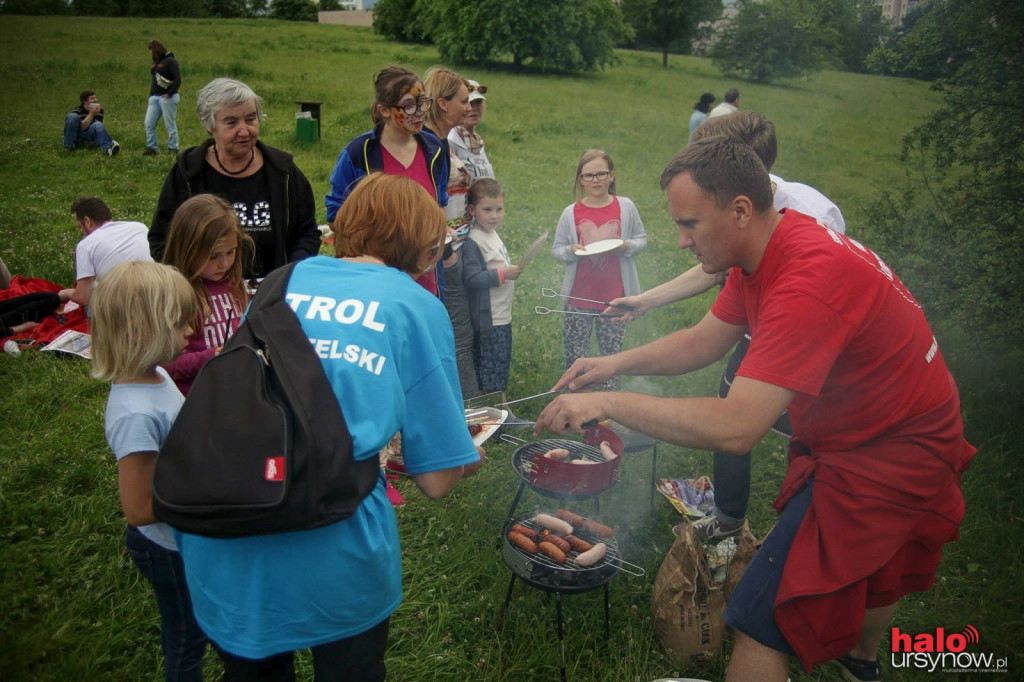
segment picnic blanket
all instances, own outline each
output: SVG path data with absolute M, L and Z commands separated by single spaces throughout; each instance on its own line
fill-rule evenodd
M 73 310 L 64 312 L 66 305 L 59 308 L 56 313 L 45 318 L 35 327 L 27 331 L 8 337 L 17 340 L 31 340 L 35 346 L 45 345 L 66 331 L 72 330 L 90 333 L 89 323 L 83 307 L 78 307 Z M 9 288 L 0 290 L 0 300 L 7 300 L 15 297 L 37 292 L 58 292 L 65 288 L 46 280 L 15 275 L 12 279 Z

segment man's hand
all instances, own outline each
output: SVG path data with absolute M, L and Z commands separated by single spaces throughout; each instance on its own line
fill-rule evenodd
M 619 323 L 627 323 L 639 318 L 646 312 L 652 308 L 647 305 L 642 294 L 641 295 L 629 296 L 617 298 L 610 301 L 610 305 L 602 311 L 602 315 L 608 317 L 612 322 Z
M 595 420 L 599 421 L 611 417 L 608 411 L 608 405 L 614 393 L 603 392 L 570 395 L 562 394 L 546 406 L 536 420 L 534 435 L 539 435 L 545 430 L 555 434 L 584 433 L 583 423 Z
M 592 384 L 605 382 L 616 375 L 614 363 L 611 356 L 603 356 L 594 358 L 579 358 L 573 364 L 559 379 L 551 390 L 556 391 L 566 387 L 571 391 L 579 391 Z

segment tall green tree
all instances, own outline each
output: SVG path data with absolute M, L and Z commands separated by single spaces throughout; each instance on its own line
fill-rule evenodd
M 718 19 L 722 12 L 722 3 L 718 0 L 622 0 L 621 6 L 624 17 L 636 32 L 636 44 L 641 47 L 655 47 L 661 51 L 663 68 L 668 66 L 668 54 L 673 51 L 688 53 L 690 41 L 696 36 L 698 24 L 703 21 Z
M 739 12 L 728 24 L 711 50 L 712 61 L 728 76 L 736 76 L 757 82 L 768 83 L 779 79 L 803 76 L 818 70 L 827 59 L 827 53 L 821 46 L 828 42 L 828 36 L 822 35 L 820 18 L 813 3 L 808 0 L 767 0 L 763 2 L 744 2 Z
M 948 0 L 928 3 L 924 13 L 905 37 L 904 56 L 910 59 L 940 58 L 945 72 L 932 86 L 944 97 L 941 105 L 906 137 L 903 154 L 908 170 L 908 187 L 901 192 L 889 191 L 872 208 L 873 242 L 930 311 L 943 322 L 970 333 L 979 345 L 988 340 L 1014 340 L 1018 347 L 1024 330 L 1024 124 L 1024 4 L 1017 0 Z
M 479 63 L 489 59 L 510 55 L 515 66 L 519 68 L 528 63 L 544 70 L 589 71 L 609 65 L 614 61 L 614 48 L 620 42 L 632 37 L 632 30 L 625 22 L 618 5 L 612 0 L 519 0 L 515 3 L 504 0 L 481 0 L 471 3 L 460 0 L 437 0 L 430 4 L 428 24 L 433 39 L 444 61 Z
M 417 0 L 380 0 L 372 9 L 374 31 L 389 39 L 402 42 L 423 43 L 430 43 L 430 33 L 427 26 L 432 19 L 431 7 L 417 2 Z

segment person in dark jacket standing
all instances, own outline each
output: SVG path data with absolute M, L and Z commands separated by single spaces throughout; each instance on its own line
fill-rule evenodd
M 159 152 L 155 126 L 162 116 L 168 137 L 167 143 L 169 152 L 177 154 L 179 145 L 176 118 L 181 80 L 180 67 L 173 54 L 158 40 L 152 40 L 148 45 L 153 64 L 151 68 L 151 83 L 147 110 L 145 118 L 146 144 L 144 155 L 155 155 Z
M 318 253 L 321 239 L 315 216 L 315 201 L 310 183 L 294 162 L 291 154 L 268 146 L 258 140 L 262 115 L 261 98 L 243 82 L 219 77 L 202 88 L 197 95 L 197 114 L 211 138 L 181 153 L 164 182 L 149 233 L 150 250 L 155 260 L 162 259 L 171 220 L 178 207 L 195 194 L 210 193 L 225 199 L 237 212 L 243 230 L 254 240 L 256 254 L 243 254 L 243 268 L 246 278 L 261 278 L 274 269 L 289 262 L 301 260 Z

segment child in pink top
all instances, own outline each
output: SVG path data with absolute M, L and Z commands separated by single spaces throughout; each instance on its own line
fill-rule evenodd
M 591 336 L 595 326 L 599 350 L 602 355 L 618 353 L 622 347 L 626 326 L 598 316 L 607 306 L 606 302 L 640 290 L 634 257 L 646 247 L 646 234 L 635 205 L 630 199 L 616 195 L 614 163 L 604 150 L 591 149 L 584 152 L 579 161 L 575 182 L 576 194 L 583 196 L 566 208 L 559 219 L 552 251 L 553 257 L 567 266 L 561 292 L 565 300 L 564 330 L 565 368 L 571 367 L 576 358 L 588 356 Z M 621 244 L 610 250 L 594 254 L 588 253 L 587 247 L 608 240 L 621 240 Z M 614 388 L 618 385 L 613 379 L 606 388 Z
M 252 253 L 252 239 L 241 230 L 236 213 L 226 201 L 211 194 L 199 194 L 188 200 L 177 209 L 170 227 L 163 262 L 176 268 L 186 277 L 196 294 L 198 315 L 192 325 L 193 331 L 185 351 L 173 362 L 164 366 L 182 394 L 187 394 L 202 366 L 219 352 L 226 339 L 237 328 L 248 301 L 239 251 L 247 244 Z

